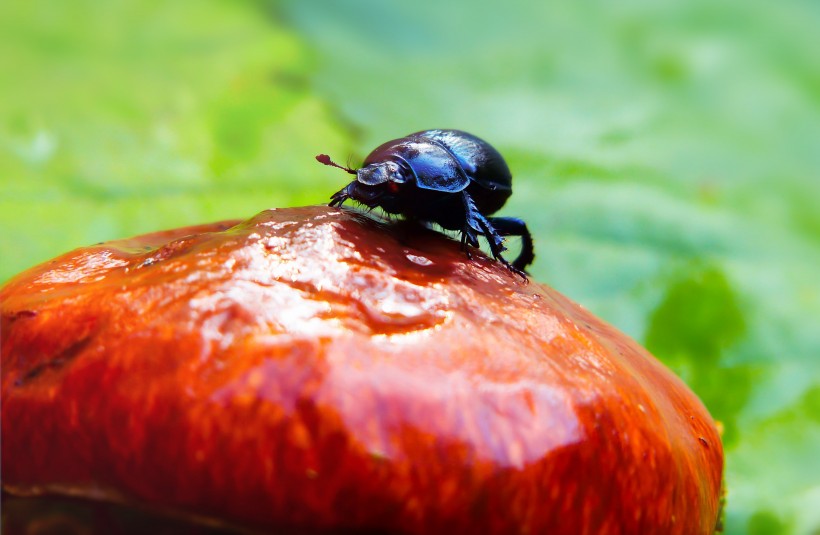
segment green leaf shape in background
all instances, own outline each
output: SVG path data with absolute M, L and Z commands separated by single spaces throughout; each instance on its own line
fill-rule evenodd
M 645 338 L 646 347 L 656 355 L 663 355 L 665 362 L 696 391 L 713 412 L 721 414 L 724 429 L 723 442 L 725 447 L 732 447 L 738 439 L 736 419 L 738 411 L 747 403 L 752 390 L 753 375 L 749 365 L 721 366 L 721 355 L 745 333 L 745 321 L 735 293 L 725 275 L 715 267 L 689 266 L 678 280 L 672 282 L 658 307 L 651 313 Z M 731 385 L 731 396 L 726 395 L 726 385 Z
M 727 533 L 817 533 L 820 529 L 820 328 L 820 290 L 816 266 L 820 265 L 820 56 L 815 52 L 820 10 L 813 1 L 761 2 L 530 2 L 505 5 L 484 1 L 390 3 L 373 0 L 319 3 L 283 0 L 264 2 L 22 2 L 0 4 L 0 55 L 6 63 L 0 82 L 0 279 L 73 247 L 162 228 L 255 214 L 264 207 L 319 203 L 346 181 L 343 175 L 318 166 L 312 156 L 324 151 L 338 160 L 363 156 L 381 141 L 430 127 L 456 127 L 481 135 L 502 151 L 513 171 L 515 193 L 503 213 L 525 217 L 536 238 L 535 278 L 550 284 L 641 341 L 687 381 L 724 425 L 727 457 Z

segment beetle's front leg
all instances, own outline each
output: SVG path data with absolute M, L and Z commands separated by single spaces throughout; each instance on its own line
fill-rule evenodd
M 340 207 L 347 199 L 351 198 L 350 191 L 353 182 L 335 193 L 331 197 L 331 201 L 327 206 L 333 207 L 337 206 Z

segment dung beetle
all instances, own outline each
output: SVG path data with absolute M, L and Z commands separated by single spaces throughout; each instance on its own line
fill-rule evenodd
M 472 259 L 468 246 L 479 247 L 478 234 L 485 235 L 493 257 L 513 272 L 527 278 L 524 270 L 534 259 L 532 237 L 523 220 L 510 217 L 486 217 L 500 209 L 512 193 L 510 169 L 498 151 L 482 139 L 460 130 L 435 129 L 418 132 L 382 144 L 368 155 L 360 169 L 353 169 L 336 164 L 325 153 L 315 157 L 321 163 L 339 168 L 357 176 L 355 180 L 331 196 L 330 206 L 340 206 L 349 198 L 371 208 L 379 207 L 389 214 L 396 214 L 426 223 L 434 223 L 446 229 L 461 232 L 461 248 Z M 523 249 L 511 264 L 501 254 L 505 249 L 503 236 L 521 236 Z

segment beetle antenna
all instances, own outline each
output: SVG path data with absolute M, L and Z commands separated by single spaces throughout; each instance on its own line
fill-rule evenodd
M 332 161 L 328 155 L 324 154 L 316 155 L 316 160 L 325 165 L 336 167 L 341 169 L 345 171 L 350 174 L 357 175 L 356 170 L 352 169 L 348 167 L 342 166 Z

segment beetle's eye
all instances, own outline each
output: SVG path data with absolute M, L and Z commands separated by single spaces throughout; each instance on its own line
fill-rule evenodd
M 389 192 L 394 194 L 398 193 L 400 187 L 398 183 L 394 182 L 388 182 L 387 185 Z

